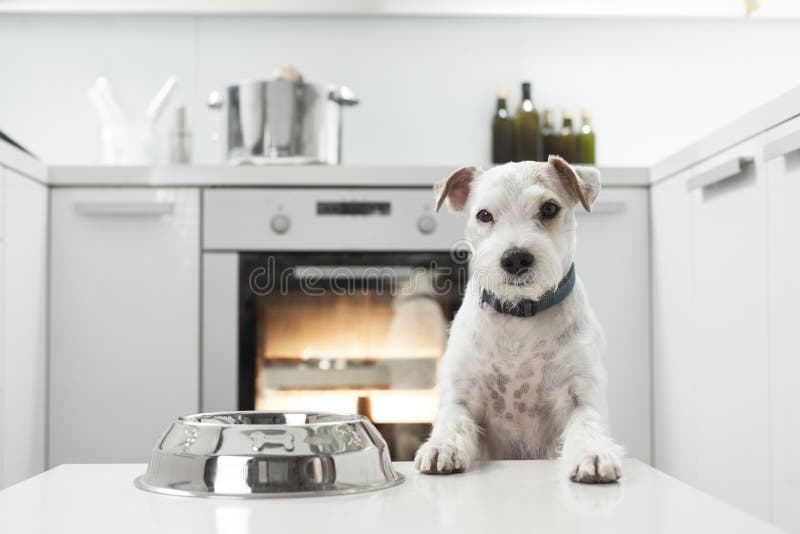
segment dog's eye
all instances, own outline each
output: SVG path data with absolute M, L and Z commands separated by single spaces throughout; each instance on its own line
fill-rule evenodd
M 552 202 L 548 201 L 543 204 L 540 208 L 539 212 L 541 219 L 551 219 L 555 217 L 560 211 L 560 207 L 556 204 Z
M 477 212 L 476 217 L 479 221 L 486 223 L 492 222 L 493 220 L 493 216 L 490 212 L 485 209 L 481 209 L 481 210 Z

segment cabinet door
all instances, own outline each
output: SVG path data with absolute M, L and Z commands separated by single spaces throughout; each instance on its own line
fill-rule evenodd
M 4 345 L 5 333 L 5 322 L 4 318 L 5 304 L 4 286 L 5 282 L 5 275 L 4 277 L 5 266 L 4 241 L 0 238 L 0 490 L 6 486 L 5 479 L 4 459 L 6 446 L 4 397 L 5 367 Z M 0 166 L 0 189 L 2 189 L 2 178 L 3 168 Z M 2 207 L 0 203 L 0 218 L 3 218 Z
M 4 346 L 5 332 L 5 321 L 4 317 L 5 305 L 5 278 L 4 274 L 5 268 L 4 239 L 5 206 L 4 195 L 4 175 L 5 169 L 0 165 L 0 490 L 5 487 L 4 467 L 5 445 L 4 420 L 4 398 L 5 366 Z
M 46 370 L 47 360 L 47 228 L 48 194 L 46 187 L 6 169 L 5 174 L 5 222 L 3 291 L 5 304 L 2 342 L 4 362 L 2 373 L 3 406 L 2 419 L 4 442 L 2 448 L 3 480 L 1 485 L 9 485 L 41 472 L 45 463 Z
M 800 339 L 798 335 L 798 304 L 800 300 L 800 189 L 800 117 L 768 132 L 765 153 L 767 168 L 769 202 L 770 324 L 770 393 L 771 399 L 773 520 L 776 524 L 793 532 L 800 532 L 800 463 L 797 458 L 800 447 Z
M 63 463 L 145 462 L 156 440 L 175 417 L 198 410 L 199 399 L 199 191 L 195 189 L 94 189 L 72 188 L 52 190 L 51 261 L 51 339 L 49 463 L 53 466 Z
M 651 462 L 650 361 L 648 194 L 646 188 L 605 188 L 591 214 L 579 211 L 576 262 L 577 271 L 585 285 L 589 301 L 605 331 L 607 344 L 604 362 L 608 377 L 607 395 L 611 430 L 615 437 L 626 446 L 629 454 L 646 462 Z
M 689 182 L 692 198 L 695 313 L 695 408 L 698 420 L 697 465 L 698 487 L 768 521 L 770 516 L 770 471 L 767 303 L 767 240 L 766 183 L 763 161 L 763 136 L 757 136 L 698 165 Z
M 687 186 L 687 180 L 692 171 L 688 170 L 653 186 L 651 192 L 652 233 L 653 365 L 654 440 L 654 465 L 661 470 L 692 485 L 697 485 L 697 438 L 695 390 L 694 334 L 692 232 L 691 228 L 692 208 Z

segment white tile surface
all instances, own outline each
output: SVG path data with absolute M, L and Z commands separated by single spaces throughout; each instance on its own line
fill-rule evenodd
M 276 63 L 295 63 L 310 78 L 349 84 L 362 99 L 362 105 L 345 111 L 344 159 L 347 164 L 438 165 L 488 160 L 489 125 L 496 88 L 507 87 L 515 107 L 521 79 L 532 79 L 537 106 L 587 106 L 595 110 L 599 163 L 603 165 L 647 165 L 685 145 L 689 141 L 797 84 L 793 69 L 799 21 L 623 20 L 539 19 L 430 17 L 333 17 L 46 16 L 0 15 L 0 49 L 11 52 L 0 55 L 0 121 L 3 127 L 50 163 L 83 164 L 100 162 L 98 124 L 85 93 L 94 78 L 103 73 L 111 78 L 126 109 L 140 110 L 169 73 L 175 72 L 181 80 L 176 100 L 186 101 L 195 133 L 195 156 L 197 163 L 218 164 L 223 148 L 208 139 L 222 118 L 203 106 L 208 90 L 247 76 L 268 77 Z
M 715 532 L 758 534 L 777 531 L 770 526 L 681 483 L 633 459 L 624 464 L 621 483 L 608 485 L 580 485 L 567 481 L 555 462 L 540 461 L 496 462 L 483 464 L 465 474 L 446 476 L 420 475 L 406 461 L 395 465 L 409 478 L 400 486 L 381 491 L 347 496 L 269 500 L 202 499 L 164 496 L 138 491 L 131 481 L 144 471 L 145 465 L 64 465 L 0 493 L 0 532 L 51 534 L 106 534 L 111 531 L 120 534 L 176 534 L 286 532 L 323 532 L 331 534 L 355 532 L 468 534 L 492 532 L 605 533 L 622 534 L 652 532 L 666 533 Z

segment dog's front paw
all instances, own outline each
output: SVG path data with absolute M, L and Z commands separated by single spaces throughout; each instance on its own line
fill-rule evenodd
M 572 481 L 582 483 L 607 483 L 617 481 L 621 476 L 621 463 L 619 457 L 615 454 L 603 452 L 586 453 L 576 461 L 572 461 L 572 466 L 569 472 L 569 477 Z
M 415 457 L 415 465 L 416 469 L 424 473 L 433 474 L 448 474 L 462 472 L 469 466 L 470 458 L 466 451 L 454 444 L 441 441 L 428 441 L 421 446 L 418 450 Z

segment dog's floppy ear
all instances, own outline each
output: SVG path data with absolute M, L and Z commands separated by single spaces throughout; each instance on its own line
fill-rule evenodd
M 582 205 L 587 212 L 589 212 L 600 191 L 600 172 L 595 168 L 591 167 L 571 166 L 562 158 L 558 156 L 550 155 L 547 162 L 554 167 L 559 176 L 565 183 L 568 189 Z
M 471 185 L 473 180 L 482 170 L 474 165 L 460 168 L 455 171 L 447 178 L 435 184 L 434 189 L 436 204 L 435 211 L 438 212 L 443 203 L 447 199 L 452 210 L 457 212 L 463 210 L 469 196 Z

